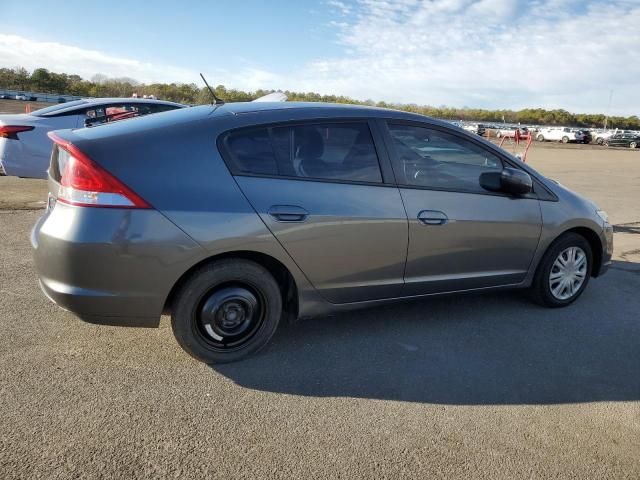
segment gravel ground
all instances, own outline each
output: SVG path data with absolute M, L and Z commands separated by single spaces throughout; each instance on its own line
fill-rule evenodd
M 521 292 L 445 297 L 307 321 L 281 329 L 270 346 L 258 356 L 240 363 L 210 369 L 184 354 L 173 339 L 167 317 L 156 330 L 87 325 L 50 303 L 38 290 L 27 234 L 41 212 L 32 209 L 47 196 L 45 183 L 0 177 L 0 365 L 0 478 L 350 478 L 640 478 L 640 209 L 640 152 L 542 148 L 533 150 L 529 159 L 538 169 L 598 201 L 616 224 L 616 263 L 607 275 L 593 281 L 579 302 L 566 309 L 546 310 L 531 304 Z

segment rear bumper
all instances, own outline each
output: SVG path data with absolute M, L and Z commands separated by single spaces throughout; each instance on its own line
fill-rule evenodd
M 46 296 L 63 308 L 90 322 L 116 325 L 149 326 L 157 325 L 171 288 L 184 272 L 201 257 L 201 247 L 157 211 L 74 207 L 58 203 L 51 212 L 46 213 L 33 228 L 31 239 L 40 285 Z

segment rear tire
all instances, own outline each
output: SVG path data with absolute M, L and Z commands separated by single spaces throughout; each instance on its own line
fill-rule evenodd
M 257 352 L 267 344 L 277 329 L 282 313 L 282 296 L 277 283 L 273 277 L 264 267 L 251 261 L 242 259 L 225 259 L 214 262 L 196 270 L 180 288 L 176 295 L 172 310 L 172 327 L 175 338 L 183 349 L 193 357 L 208 364 L 225 363 L 241 360 Z
M 561 141 L 565 144 L 569 142 L 569 138 L 567 136 L 563 136 Z
M 544 136 L 542 135 L 538 135 L 537 137 L 537 141 L 544 142 L 545 140 Z
M 582 236 L 576 233 L 570 232 L 561 236 L 550 245 L 539 264 L 531 288 L 531 293 L 534 301 L 543 306 L 554 308 L 567 306 L 579 298 L 588 284 L 592 269 L 593 254 L 589 242 Z M 561 285 L 564 279 L 566 288 Z M 563 267 L 562 263 L 566 263 L 566 267 Z M 571 257 L 575 251 L 575 257 Z
M 637 145 L 636 142 L 630 142 L 629 147 L 629 148 L 634 149 L 638 146 Z

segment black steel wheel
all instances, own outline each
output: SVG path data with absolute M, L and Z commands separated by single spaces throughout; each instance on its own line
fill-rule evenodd
M 193 324 L 194 328 L 198 329 L 198 333 L 215 349 L 225 351 L 239 347 L 251 339 L 264 320 L 264 310 L 265 302 L 261 295 L 248 285 L 237 285 L 219 286 L 205 296 L 193 313 L 195 317 Z
M 226 259 L 209 264 L 194 272 L 177 293 L 172 310 L 172 326 L 175 337 L 182 348 L 195 358 L 209 364 L 237 361 L 256 352 L 266 345 L 275 332 L 280 320 L 282 309 L 282 295 L 277 283 L 270 273 L 262 266 L 244 259 Z

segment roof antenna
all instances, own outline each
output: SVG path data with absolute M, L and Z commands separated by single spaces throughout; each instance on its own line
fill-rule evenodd
M 219 105 L 223 105 L 225 102 L 221 99 L 216 96 L 215 92 L 210 86 L 206 80 L 202 73 L 200 73 L 200 75 L 206 86 L 210 92 L 214 99 L 214 103 L 213 101 L 212 104 Z

